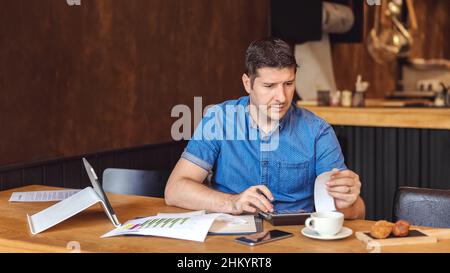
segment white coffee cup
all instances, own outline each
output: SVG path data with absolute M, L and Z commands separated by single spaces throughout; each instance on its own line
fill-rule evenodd
M 334 236 L 342 229 L 344 220 L 344 215 L 339 212 L 315 212 L 317 213 L 312 213 L 310 217 L 305 221 L 305 226 L 314 231 L 318 233 L 322 236 L 327 237 Z

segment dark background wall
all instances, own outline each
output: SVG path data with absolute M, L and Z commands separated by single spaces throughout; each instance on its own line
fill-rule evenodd
M 186 104 L 192 107 L 194 96 L 203 96 L 203 106 L 243 95 L 240 79 L 243 68 L 243 54 L 250 41 L 267 35 L 269 2 L 265 0 L 90 0 L 81 0 L 82 6 L 68 6 L 65 0 L 0 0 L 0 166 L 53 159 L 171 141 L 170 130 L 174 118 L 169 117 L 172 107 L 177 104 Z M 370 58 L 363 44 L 333 44 L 332 50 L 338 89 L 352 88 L 358 72 L 371 82 L 368 97 L 381 97 L 394 87 L 394 65 L 378 66 Z M 414 0 L 420 31 L 413 49 L 414 57 L 450 57 L 448 33 L 450 23 L 447 14 L 450 2 L 439 0 Z M 366 36 L 373 21 L 373 8 L 364 4 L 364 28 Z
M 171 108 L 177 104 L 193 105 L 193 96 L 202 96 L 205 105 L 244 95 L 240 78 L 244 68 L 243 54 L 250 41 L 267 35 L 268 2 L 263 0 L 223 0 L 219 1 L 203 0 L 81 0 L 81 6 L 68 6 L 65 0 L 1 0 L 0 17 L 0 165 L 56 158 L 106 150 L 170 141 L 170 127 L 175 118 L 170 117 Z

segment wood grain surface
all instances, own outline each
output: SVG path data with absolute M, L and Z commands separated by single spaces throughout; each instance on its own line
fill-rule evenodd
M 300 106 L 311 111 L 328 122 L 333 125 L 363 126 L 372 127 L 410 128 L 437 129 L 443 129 L 450 130 L 450 108 L 427 108 L 412 108 L 408 107 L 404 108 L 380 108 L 375 107 L 357 108 L 335 107 Z
M 0 252 L 69 252 L 67 245 L 71 242 L 78 242 L 83 252 L 206 252 L 248 253 L 269 252 L 295 253 L 300 252 L 378 252 L 450 252 L 450 240 L 444 240 L 431 244 L 412 245 L 389 247 L 378 249 L 369 249 L 353 235 L 345 239 L 334 241 L 322 241 L 310 239 L 301 235 L 300 231 L 304 226 L 281 226 L 273 227 L 265 221 L 263 229 L 268 230 L 275 228 L 294 233 L 294 236 L 286 239 L 254 247 L 250 247 L 233 242 L 234 236 L 208 236 L 204 243 L 157 237 L 126 237 L 100 238 L 100 236 L 114 228 L 100 206 L 95 206 L 38 235 L 30 236 L 26 220 L 26 214 L 33 214 L 51 205 L 50 203 L 9 203 L 8 199 L 13 191 L 49 190 L 58 188 L 39 186 L 28 186 L 7 191 L 0 192 L 0 245 Z M 122 222 L 136 217 L 154 215 L 159 212 L 181 212 L 186 211 L 178 208 L 166 206 L 163 199 L 143 197 L 108 194 L 117 215 Z M 357 221 L 345 221 L 344 225 L 355 231 L 368 231 L 373 222 L 369 221 L 359 220 Z

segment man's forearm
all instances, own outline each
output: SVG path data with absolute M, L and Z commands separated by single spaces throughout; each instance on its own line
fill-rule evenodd
M 193 210 L 204 210 L 216 212 L 232 213 L 232 204 L 230 200 L 231 195 L 214 190 L 201 183 L 187 179 L 182 179 L 174 183 L 173 183 L 166 192 L 166 204 L 168 205 L 180 207 Z
M 348 208 L 344 209 L 337 209 L 344 214 L 344 218 L 347 219 L 351 220 L 360 219 L 364 219 L 365 217 L 365 205 L 361 197 L 359 196 L 358 198 L 352 206 Z

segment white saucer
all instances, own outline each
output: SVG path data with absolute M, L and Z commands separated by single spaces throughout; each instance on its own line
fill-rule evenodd
M 306 227 L 304 227 L 301 231 L 301 233 L 305 236 L 313 239 L 326 240 L 334 240 L 346 238 L 352 235 L 354 233 L 353 232 L 350 228 L 344 227 L 342 228 L 340 232 L 333 236 L 322 236 L 316 232 Z

